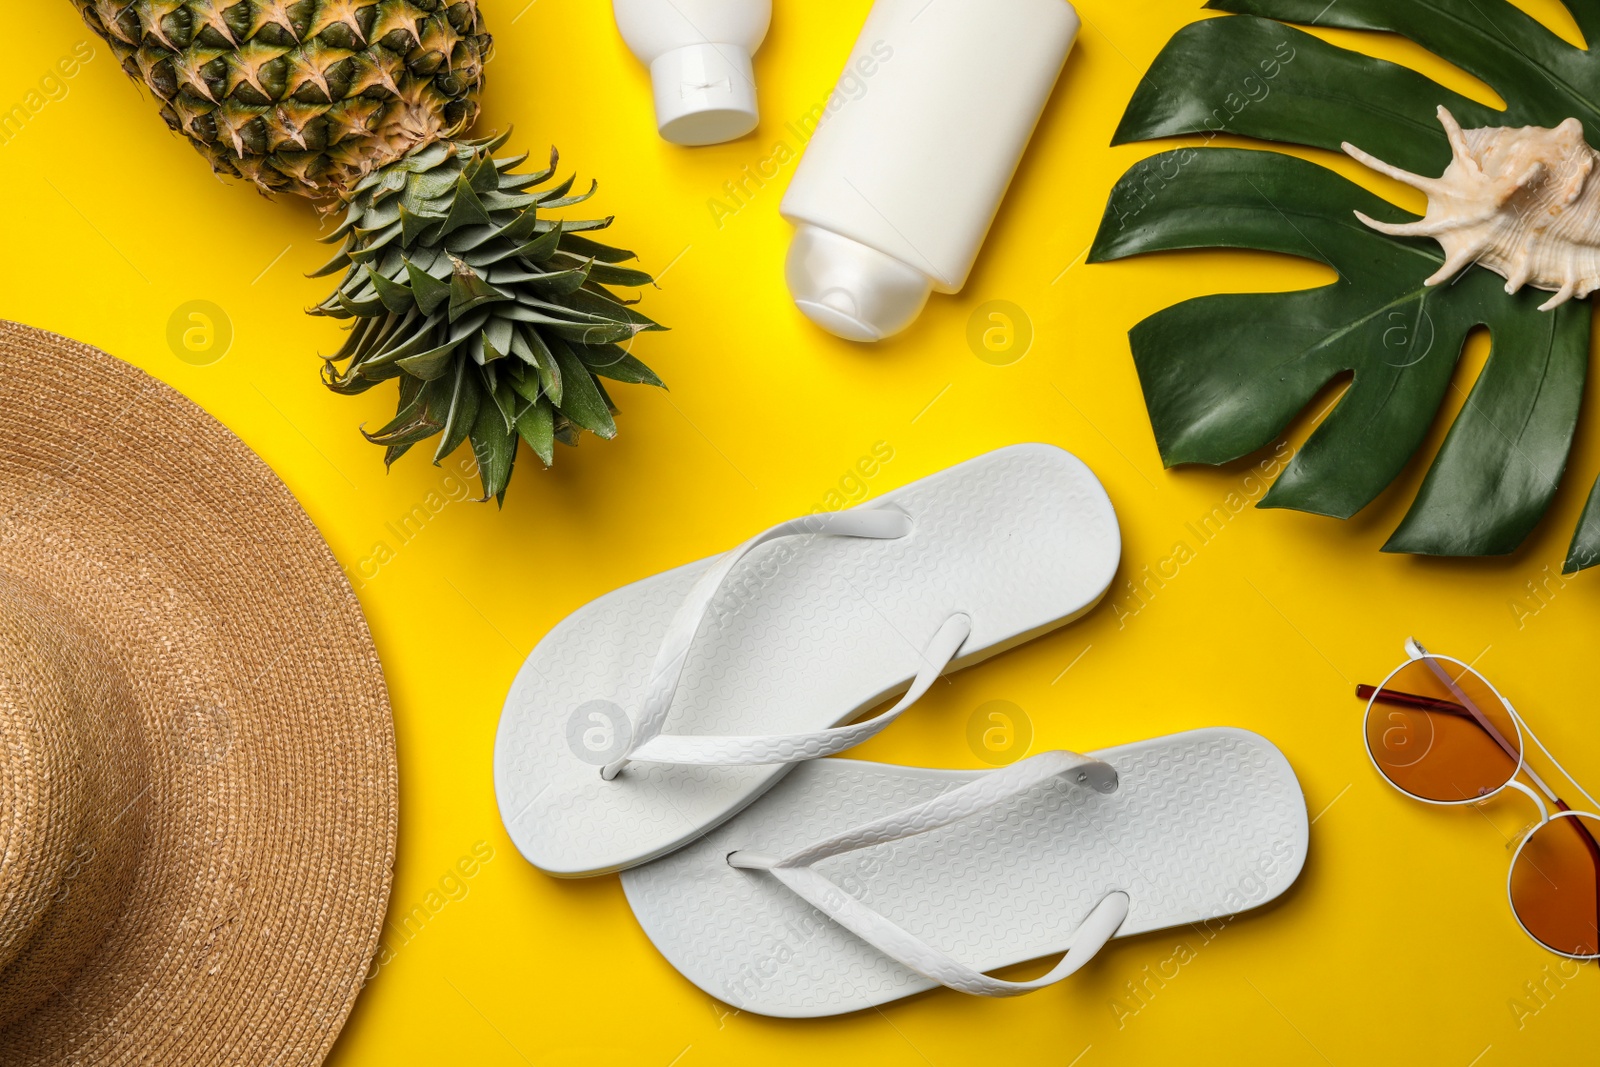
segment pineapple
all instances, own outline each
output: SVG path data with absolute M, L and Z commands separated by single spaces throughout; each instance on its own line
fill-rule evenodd
M 554 183 L 556 156 L 538 173 L 517 172 L 527 157 L 495 158 L 508 136 L 467 140 L 492 43 L 474 0 L 72 0 L 93 30 L 108 42 L 127 73 L 157 96 L 166 124 L 189 139 L 219 173 L 248 180 L 265 194 L 296 194 L 344 217 L 328 239 L 343 246 L 319 275 L 344 272 L 336 290 L 311 313 L 352 321 L 344 347 L 324 360 L 323 379 L 337 393 L 358 393 L 392 377 L 400 383 L 397 415 L 366 438 L 385 447 L 389 464 L 417 443 L 436 437 L 435 464 L 468 440 L 476 455 L 485 497 L 503 502 L 520 439 L 548 466 L 556 443 L 575 444 L 581 430 L 612 438 L 616 409 L 600 379 L 661 386 L 660 380 L 624 348 L 638 332 L 663 329 L 609 290 L 652 284 L 649 274 L 621 265 L 635 256 L 583 235 L 609 226 L 611 219 L 557 220 L 546 213 L 584 201 L 597 187 L 572 196 L 573 178 Z

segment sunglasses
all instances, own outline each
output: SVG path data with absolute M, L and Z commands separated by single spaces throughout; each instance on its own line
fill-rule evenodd
M 1518 844 L 1508 876 L 1508 894 L 1512 911 L 1525 932 L 1551 951 L 1579 960 L 1600 958 L 1600 815 L 1571 809 L 1525 761 L 1524 735 L 1593 808 L 1600 807 L 1553 757 L 1505 698 L 1467 663 L 1429 653 L 1413 638 L 1405 643 L 1409 660 L 1389 674 L 1379 686 L 1358 685 L 1357 696 L 1367 699 L 1364 728 L 1366 749 L 1375 767 L 1395 788 L 1416 799 L 1435 804 L 1475 804 L 1510 788 L 1529 796 L 1539 808 L 1540 819 Z

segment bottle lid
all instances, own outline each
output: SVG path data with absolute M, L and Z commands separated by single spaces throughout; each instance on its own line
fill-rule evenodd
M 726 44 L 698 44 L 666 52 L 650 64 L 660 136 L 673 143 L 689 146 L 714 144 L 738 138 L 754 129 L 759 121 L 751 56 L 742 46 Z
M 813 225 L 799 225 L 787 256 L 786 279 L 796 305 L 812 322 L 841 338 L 862 342 L 878 341 L 904 330 L 917 318 L 933 289 L 933 280 L 901 261 L 851 239 Z

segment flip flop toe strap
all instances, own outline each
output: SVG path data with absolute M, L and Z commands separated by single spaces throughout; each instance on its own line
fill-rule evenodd
M 1108 892 L 1094 907 L 1075 932 L 1066 953 L 1048 973 L 1029 981 L 1015 982 L 993 977 L 950 956 L 849 894 L 812 867 L 815 863 L 834 855 L 910 837 L 957 822 L 1060 775 L 1099 793 L 1117 789 L 1116 770 L 1103 762 L 1069 752 L 1047 752 L 989 774 L 955 790 L 780 857 L 743 849 L 727 856 L 731 867 L 765 871 L 828 917 L 892 959 L 935 982 L 972 994 L 994 997 L 1017 996 L 1060 981 L 1082 967 L 1112 937 L 1128 915 L 1130 897 L 1123 891 Z
M 658 734 L 625 756 L 626 761 L 678 764 L 751 765 L 794 762 L 828 756 L 858 745 L 885 729 L 907 708 L 918 700 L 944 671 L 971 632 L 971 617 L 958 612 L 944 622 L 922 654 L 923 664 L 906 693 L 893 706 L 871 718 L 850 725 L 808 733 L 758 736 L 682 735 Z
M 932 684 L 970 632 L 970 618 L 961 614 L 946 620 L 924 653 L 925 666 L 904 698 L 890 710 L 859 724 L 807 734 L 763 736 L 691 736 L 661 734 L 696 634 L 717 594 L 740 561 L 757 547 L 779 538 L 803 535 L 892 540 L 908 535 L 913 525 L 906 513 L 891 508 L 857 509 L 798 518 L 767 529 L 723 556 L 698 579 L 676 613 L 659 648 L 632 733 L 630 750 L 600 770 L 603 778 L 611 780 L 630 762 L 689 764 L 746 765 L 793 762 L 832 754 L 858 744 L 880 731 Z

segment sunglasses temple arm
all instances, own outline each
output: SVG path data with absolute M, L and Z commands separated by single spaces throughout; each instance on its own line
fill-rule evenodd
M 1570 810 L 1567 806 L 1536 771 L 1523 759 L 1521 763 L 1521 769 L 1559 810 Z M 1538 746 L 1545 755 L 1573 784 L 1577 784 L 1553 758 L 1534 734 L 1514 708 L 1507 704 L 1508 710 L 1520 727 Z M 1579 790 L 1587 799 L 1587 793 L 1579 786 Z
M 1527 774 L 1550 801 L 1562 806 L 1562 810 L 1566 810 L 1564 804 L 1543 779 L 1524 761 L 1520 760 L 1518 753 L 1462 693 L 1465 706 L 1454 702 L 1386 688 L 1379 688 L 1363 683 L 1356 686 L 1357 697 L 1379 703 L 1469 718 L 1489 735 L 1512 759 L 1521 762 L 1523 772 Z M 1517 714 L 1517 720 L 1549 758 L 1549 754 Z
M 1419 658 L 1433 673 L 1436 677 L 1451 693 L 1463 708 L 1469 712 L 1480 727 L 1515 761 L 1522 763 L 1520 749 L 1509 742 L 1456 683 L 1433 656 L 1425 654 Z
M 1454 701 L 1443 701 L 1434 696 L 1421 696 L 1415 693 L 1406 693 L 1401 689 L 1379 688 L 1364 681 L 1355 687 L 1355 695 L 1359 699 L 1421 710 L 1469 718 L 1478 726 L 1478 719 Z M 1510 707 L 1510 712 L 1517 717 L 1517 723 L 1544 755 L 1567 780 L 1574 783 L 1591 807 L 1600 811 L 1600 806 L 1582 786 L 1550 752 L 1515 707 Z M 1564 811 L 1569 811 L 1565 804 L 1531 766 L 1523 760 L 1522 769 L 1552 802 Z M 1515 758 L 1515 752 L 1506 754 Z
M 1471 718 L 1470 713 L 1464 708 L 1454 702 L 1405 692 L 1388 688 L 1380 688 L 1363 683 L 1356 686 L 1356 696 L 1360 699 L 1369 699 L 1381 703 L 1449 714 Z
M 1570 820 L 1577 824 L 1595 870 L 1596 885 L 1600 887 L 1600 842 L 1596 841 L 1593 833 L 1582 817 Z M 1596 917 L 1597 929 L 1600 929 L 1600 893 L 1596 893 Z
M 1572 784 L 1577 791 L 1589 803 L 1591 812 L 1600 812 L 1600 806 L 1579 781 L 1555 758 L 1514 706 L 1511 710 L 1521 728 L 1544 756 L 1567 781 Z M 1561 810 L 1568 810 L 1564 804 Z
M 1379 688 L 1363 683 L 1356 686 L 1357 697 L 1380 703 L 1457 716 L 1469 719 L 1492 738 L 1512 760 L 1519 761 L 1519 753 L 1462 693 L 1463 704 L 1386 688 Z M 1524 765 L 1525 769 L 1552 801 L 1557 799 L 1537 775 Z

